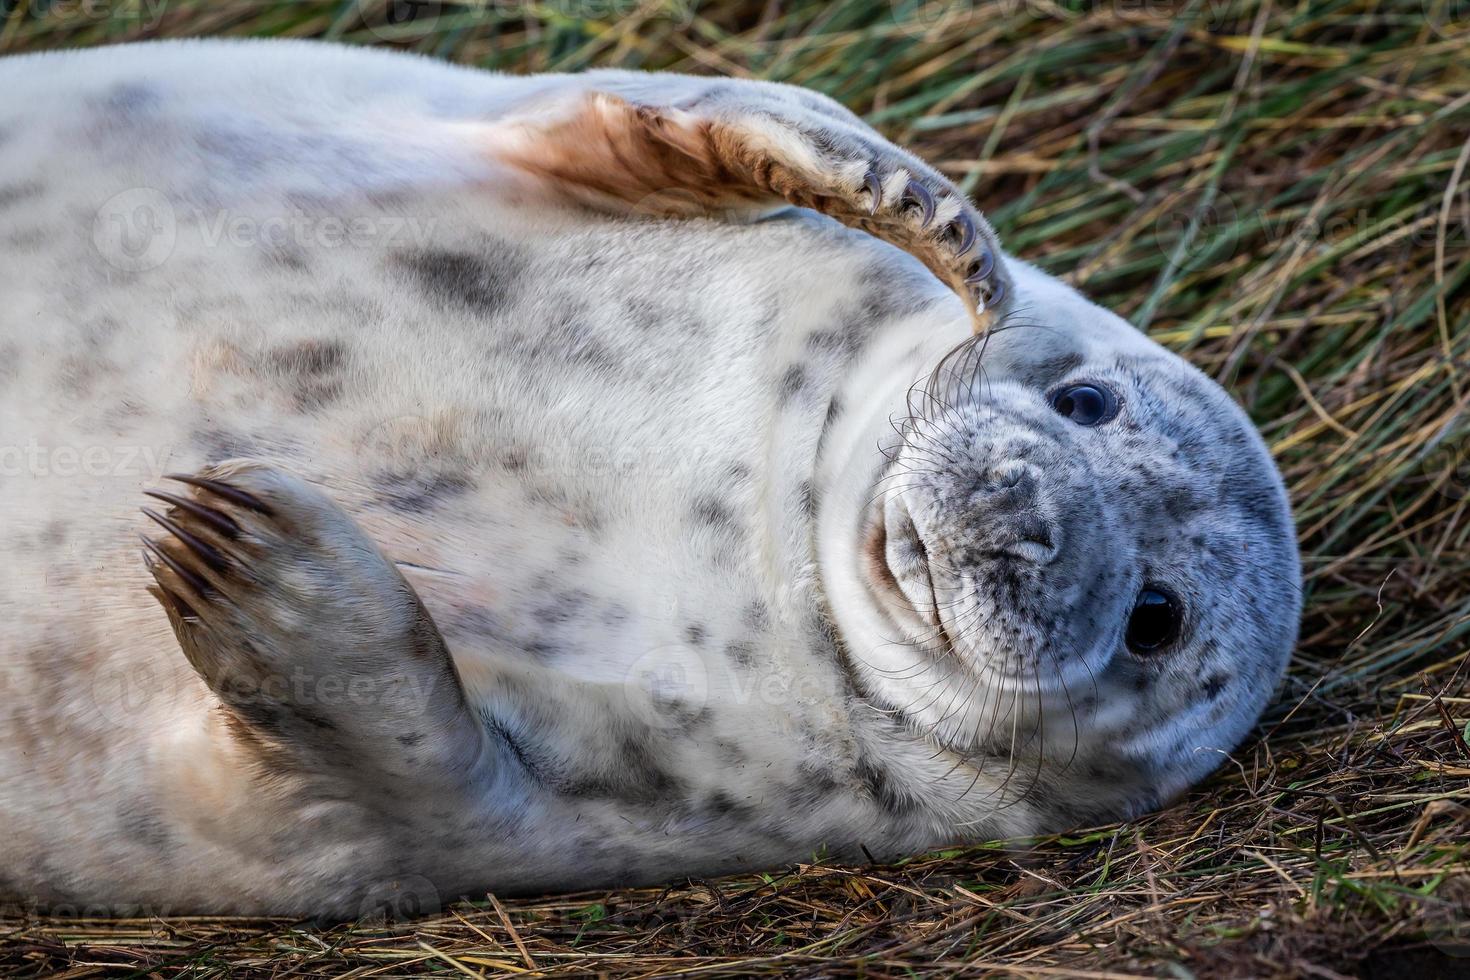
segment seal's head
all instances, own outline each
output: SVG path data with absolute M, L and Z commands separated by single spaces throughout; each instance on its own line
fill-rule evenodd
M 1279 680 L 1295 640 L 1300 609 L 1299 564 L 1288 501 L 1275 465 L 1249 419 L 1213 380 L 1040 270 L 1012 262 L 1017 292 L 1012 314 L 993 333 L 956 349 L 910 397 L 909 414 L 886 453 L 891 458 L 862 519 L 861 579 L 914 664 L 881 672 L 888 699 L 949 748 L 977 760 L 997 760 L 1047 823 L 1123 816 L 1158 805 L 1216 767 L 1258 719 Z

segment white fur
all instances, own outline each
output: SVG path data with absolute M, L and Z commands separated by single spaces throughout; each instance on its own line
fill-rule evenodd
M 957 840 L 1022 835 L 1139 811 L 1205 774 L 1254 722 L 1295 634 L 1295 553 L 1288 538 L 1242 529 L 1279 571 L 1275 633 L 1225 624 L 1214 646 L 1162 668 L 1147 694 L 1126 687 L 1115 634 L 1030 694 L 1006 694 L 1005 721 L 1069 711 L 1080 726 L 1004 752 L 974 732 L 1001 710 L 983 650 L 945 659 L 898 629 L 874 598 L 860 552 L 873 498 L 910 391 L 968 332 L 964 306 L 906 255 L 808 213 L 745 224 L 636 220 L 547 207 L 484 153 L 524 105 L 598 89 L 635 101 L 687 102 L 713 86 L 801 115 L 818 97 L 781 87 L 617 72 L 509 78 L 382 52 L 293 43 L 182 42 L 0 60 L 0 346 L 0 416 L 4 421 L 7 558 L 0 575 L 0 893 L 54 907 L 354 914 L 406 893 L 423 905 L 470 891 L 582 887 L 760 867 L 813 856 L 899 855 Z M 321 548 L 274 563 L 252 616 L 297 627 L 398 601 L 390 560 L 419 594 L 447 644 L 484 742 L 452 788 L 389 736 L 408 724 L 387 713 L 380 772 L 320 761 L 301 769 L 263 770 L 180 651 L 136 553 L 143 490 L 234 456 L 305 478 L 227 468 L 325 528 Z M 1003 381 L 1062 337 L 1092 366 L 1135 354 L 1148 371 L 1216 398 L 1200 424 L 1248 434 L 1248 423 L 1203 377 L 1038 269 L 1014 262 L 1017 319 L 1048 327 L 996 333 L 993 381 Z M 315 677 L 349 675 L 398 620 L 387 616 L 298 650 Z M 1201 664 L 1253 664 L 1218 711 L 1197 704 Z M 1244 462 L 1285 507 L 1270 461 L 1251 432 Z M 1045 393 L 1002 387 L 1006 405 L 1039 419 Z M 1087 675 L 1101 680 L 1090 712 L 1063 705 Z M 1107 533 L 1127 541 L 1147 520 L 1120 507 Z M 1204 516 L 1230 534 L 1245 518 L 1224 509 Z M 1036 779 L 1014 769 L 1039 752 L 1049 761 Z M 1046 755 L 1060 743 L 1097 771 Z M 70 465 L 70 446 L 98 465 Z

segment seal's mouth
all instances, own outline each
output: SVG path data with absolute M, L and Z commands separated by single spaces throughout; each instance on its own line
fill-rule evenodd
M 1083 629 L 1070 605 L 1053 616 L 1045 610 L 1054 595 L 1066 602 L 1086 589 L 1077 585 L 1079 566 L 1061 528 L 1056 509 L 1035 463 L 1005 459 L 943 473 L 925 483 L 886 488 L 880 475 L 858 526 L 851 569 L 881 646 L 907 648 L 922 666 L 906 668 L 914 678 L 925 671 L 969 687 L 963 700 L 980 710 L 995 708 L 1003 694 L 1008 703 L 1070 712 L 1070 693 L 1096 681 L 1094 676 L 1106 665 L 1115 638 L 1109 630 Z M 1090 583 L 1109 565 L 1103 549 L 1090 549 L 1080 567 Z M 1100 623 L 1115 610 L 1092 604 Z
M 890 503 L 875 506 L 865 533 L 863 553 L 867 581 L 883 609 L 915 638 L 950 645 L 940 610 L 940 600 L 934 584 L 929 548 L 904 507 Z

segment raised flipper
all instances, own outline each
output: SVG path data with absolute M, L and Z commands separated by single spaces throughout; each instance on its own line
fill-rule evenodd
M 580 91 L 493 124 L 488 142 L 491 157 L 547 183 L 557 192 L 593 206 L 651 214 L 712 215 L 788 203 L 816 210 L 886 241 L 915 256 L 964 299 L 978 333 L 1003 309 L 1010 285 L 994 233 L 982 215 L 946 178 L 834 106 L 824 112 L 814 95 L 783 86 L 728 81 L 714 84 L 695 98 L 666 105 L 633 102 L 606 91 Z
M 145 557 L 157 583 L 149 588 L 165 610 L 186 657 L 225 706 L 241 736 L 271 755 L 274 764 L 302 763 L 425 782 L 467 779 L 482 756 L 484 734 L 467 706 L 460 682 L 442 637 L 412 588 L 349 516 L 319 490 L 280 468 L 252 461 L 230 461 L 193 476 L 172 477 L 177 486 L 149 493 L 159 504 L 143 509 L 164 533 L 144 540 Z

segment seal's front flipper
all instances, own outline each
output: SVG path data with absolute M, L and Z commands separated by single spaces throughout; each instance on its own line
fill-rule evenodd
M 164 533 L 144 539 L 145 556 L 156 581 L 150 589 L 163 606 L 187 658 L 254 742 L 283 762 L 294 756 L 319 766 L 323 761 L 355 771 L 415 780 L 455 782 L 467 778 L 481 756 L 483 734 L 467 706 L 459 679 L 441 636 L 414 591 L 351 518 L 319 490 L 279 468 L 251 461 L 230 461 L 195 476 L 173 477 L 178 486 L 148 493 L 162 505 L 143 509 Z
M 979 330 L 991 322 L 1010 286 L 993 231 L 965 196 L 944 177 L 826 100 L 783 86 L 742 82 L 715 83 L 695 97 L 666 106 L 632 102 L 608 91 L 582 91 L 491 125 L 489 152 L 494 159 L 549 184 L 556 192 L 594 206 L 652 214 L 709 215 L 789 203 L 816 210 L 882 239 L 915 256 L 964 299 Z

